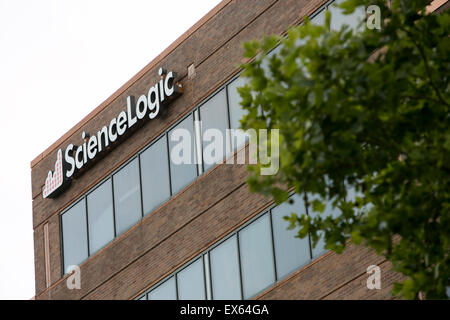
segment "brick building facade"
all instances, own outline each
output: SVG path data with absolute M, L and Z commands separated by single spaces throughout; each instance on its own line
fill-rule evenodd
M 81 272 L 81 290 L 69 290 L 66 284 L 65 264 L 64 235 L 63 216 L 82 201 L 90 202 L 89 194 L 105 181 L 117 181 L 116 174 L 134 160 L 140 158 L 142 171 L 143 152 L 159 138 L 166 139 L 172 128 L 199 108 L 211 97 L 223 91 L 226 96 L 240 71 L 239 65 L 242 61 L 242 42 L 260 37 L 264 34 L 282 34 L 291 26 L 298 25 L 305 16 L 316 17 L 333 1 L 317 0 L 268 0 L 248 1 L 224 0 L 136 75 L 39 156 L 31 162 L 32 182 L 36 299 L 130 299 L 145 298 L 159 286 L 176 277 L 176 296 L 182 299 L 181 272 L 193 261 L 201 261 L 204 278 L 204 298 L 218 297 L 212 268 L 213 250 L 234 234 L 238 235 L 258 217 L 270 217 L 272 259 L 276 260 L 276 243 L 274 239 L 274 208 L 271 200 L 249 192 L 245 182 L 246 170 L 245 165 L 230 165 L 220 164 L 199 173 L 179 190 L 174 192 L 174 181 L 169 181 L 171 190 L 167 199 L 148 212 L 142 211 L 138 221 L 121 233 L 117 232 L 117 204 L 113 205 L 114 235 L 99 249 L 91 253 L 94 240 L 88 237 L 88 252 L 79 264 Z M 390 263 L 367 249 L 351 245 L 341 256 L 329 251 L 315 256 L 312 251 L 295 269 L 280 275 L 275 272 L 279 262 L 274 262 L 274 274 L 263 288 L 254 289 L 247 281 L 242 259 L 244 237 L 243 233 L 238 247 L 240 298 L 271 299 L 391 299 L 392 283 L 399 280 L 400 276 L 390 271 Z M 138 129 L 106 153 L 94 164 L 72 179 L 70 186 L 56 198 L 43 198 L 42 189 L 49 170 L 53 170 L 58 149 L 66 150 L 68 144 L 81 145 L 83 132 L 94 134 L 126 108 L 128 95 L 138 97 L 161 79 L 157 72 L 160 67 L 176 71 L 184 93 L 165 107 L 165 111 Z M 381 269 L 382 290 L 369 290 L 366 285 L 367 275 L 366 270 L 369 265 L 378 265 Z M 145 197 L 142 180 L 139 185 L 141 206 Z M 196 73 L 188 76 L 188 68 L 193 65 Z M 229 95 L 225 103 L 231 103 Z

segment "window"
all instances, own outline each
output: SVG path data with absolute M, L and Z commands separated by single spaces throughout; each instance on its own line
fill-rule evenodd
M 141 200 L 139 174 L 139 165 L 138 158 L 135 158 L 113 176 L 114 197 L 116 232 L 118 236 L 127 230 L 141 219 L 142 215 L 141 210 Z
M 191 114 L 169 131 L 170 168 L 172 195 L 177 193 L 195 179 L 197 175 L 197 167 L 195 163 L 195 143 L 193 121 L 193 116 Z M 185 129 L 181 131 L 176 129 Z
M 169 165 L 168 163 L 166 135 L 160 138 L 140 155 L 141 165 L 142 188 L 144 216 L 146 215 L 155 209 L 170 197 Z
M 244 299 L 248 299 L 275 282 L 274 265 L 272 244 L 269 215 L 265 214 L 256 220 L 239 232 L 239 246 L 241 259 L 242 277 Z
M 231 137 L 232 149 L 234 152 L 238 148 L 246 143 L 250 139 L 244 133 L 244 131 L 240 129 L 240 120 L 248 113 L 240 104 L 242 100 L 238 91 L 237 92 L 237 88 L 245 86 L 246 81 L 243 77 L 239 77 L 234 80 L 227 86 L 228 100 L 229 104 L 230 126 L 231 129 L 239 129 L 236 133 L 235 134 L 236 138 Z
M 332 3 L 328 8 L 331 14 L 331 30 L 339 30 L 345 24 L 347 25 L 355 31 L 357 28 L 360 21 L 365 18 L 365 11 L 363 6 L 356 8 L 352 14 L 348 15 L 343 14 L 343 10 L 335 6 L 342 4 L 341 3 L 345 0 L 337 0 Z
M 72 265 L 78 265 L 88 257 L 88 249 L 87 238 L 86 209 L 85 199 L 84 198 L 77 203 L 64 213 L 63 213 L 61 218 L 62 228 L 64 263 L 64 275 L 67 271 L 67 268 Z
M 114 226 L 112 192 L 111 179 L 108 179 L 87 196 L 87 204 L 89 239 L 90 255 L 94 254 L 114 238 Z
M 322 10 L 311 19 L 311 23 L 315 25 L 319 25 L 323 26 L 325 22 L 325 14 L 326 10 Z
M 271 78 L 273 78 L 272 71 L 271 73 L 270 66 L 270 58 L 271 60 L 272 56 L 277 55 L 280 53 L 282 46 L 278 45 L 270 51 L 267 55 L 267 58 L 263 60 L 261 64 L 261 68 L 263 69 L 266 76 L 266 77 Z
M 299 217 L 302 213 L 306 213 L 303 199 L 300 195 L 296 194 L 289 198 L 295 202 L 292 205 L 287 202 L 283 203 L 272 209 L 272 219 L 274 243 L 276 262 L 277 278 L 280 279 L 286 276 L 303 265 L 304 265 L 310 261 L 310 255 L 309 238 L 307 237 L 300 239 L 295 237 L 299 229 L 287 230 L 289 223 L 282 218 L 285 216 L 290 216 L 292 212 L 296 213 Z
M 203 260 L 200 258 L 193 263 L 188 266 L 182 270 L 177 274 L 178 298 L 181 300 L 205 300 L 205 285 L 204 281 Z
M 355 186 L 345 183 L 346 188 L 347 190 L 347 194 L 345 200 L 348 202 L 353 201 L 351 202 L 356 201 L 356 199 L 357 197 L 362 198 L 364 198 L 364 194 L 361 190 L 357 192 Z M 373 209 L 373 204 L 371 203 L 367 203 L 360 209 L 359 210 L 367 213 L 372 207 Z
M 230 150 L 230 147 L 226 145 L 226 130 L 228 126 L 227 103 L 225 89 L 222 89 L 204 104 L 200 108 L 200 118 L 202 122 L 202 134 L 203 156 L 203 165 L 204 171 L 208 170 L 218 163 L 222 161 Z M 223 137 L 219 137 L 211 133 L 210 137 L 204 134 L 208 129 L 218 129 Z M 214 152 L 211 151 L 212 147 L 214 149 L 219 148 Z M 220 155 L 220 149 L 222 150 Z
M 325 232 L 321 231 L 317 233 L 321 235 L 320 239 L 317 243 L 315 248 L 312 248 L 312 254 L 313 258 L 316 258 L 326 252 L 325 245 L 324 233 Z M 326 217 L 331 216 L 334 218 L 338 216 L 340 213 L 340 209 L 336 208 L 333 208 L 332 203 L 332 201 L 326 201 L 326 206 L 324 211 L 320 214 L 322 218 L 322 219 L 326 219 Z M 313 220 L 317 215 L 319 213 L 312 211 L 311 207 L 309 209 L 309 214 Z M 310 202 L 314 201 L 315 199 L 319 199 L 317 196 L 313 197 L 313 196 L 309 194 L 308 197 Z
M 147 295 L 148 300 L 175 300 L 177 299 L 176 295 L 175 280 L 173 276 L 167 280 L 154 289 L 148 293 L 148 297 Z
M 239 265 L 236 236 L 233 236 L 210 251 L 210 267 L 212 287 L 212 295 L 215 300 L 241 299 L 241 293 L 239 269 Z

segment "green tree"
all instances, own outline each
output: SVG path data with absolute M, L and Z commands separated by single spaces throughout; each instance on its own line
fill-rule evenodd
M 289 189 L 303 195 L 309 214 L 297 212 L 286 218 L 290 228 L 299 228 L 297 236 L 303 238 L 310 232 L 314 246 L 323 235 L 328 249 L 341 253 L 349 241 L 371 247 L 391 261 L 394 269 L 405 276 L 405 281 L 394 284 L 394 294 L 410 299 L 418 298 L 421 291 L 427 299 L 447 299 L 446 287 L 450 285 L 450 115 L 449 111 L 450 39 L 450 13 L 427 14 L 425 8 L 430 2 L 423 0 L 395 0 L 391 1 L 371 0 L 348 0 L 340 5 L 345 13 L 351 13 L 359 6 L 378 5 L 381 13 L 381 28 L 372 30 L 361 24 L 358 32 L 344 26 L 339 31 L 330 31 L 330 12 L 326 13 L 325 25 L 312 25 L 307 18 L 301 26 L 290 29 L 285 37 L 267 36 L 260 41 L 251 41 L 244 44 L 245 56 L 249 62 L 243 65 L 247 84 L 239 90 L 247 114 L 241 121 L 242 129 L 279 128 L 280 169 L 276 175 L 260 176 L 261 165 L 250 165 L 248 183 L 252 191 L 272 196 L 277 204 L 287 200 Z M 339 215 L 334 217 L 321 215 L 327 203 L 338 209 Z M 278 44 L 280 49 L 274 54 L 268 53 Z

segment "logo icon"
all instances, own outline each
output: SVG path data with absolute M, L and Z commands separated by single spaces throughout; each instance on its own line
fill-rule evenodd
M 55 163 L 54 172 L 49 171 L 46 179 L 45 182 L 42 193 L 43 193 L 43 198 L 51 197 L 57 189 L 61 187 L 64 181 L 63 172 L 63 166 L 62 151 L 60 148 L 57 153 L 57 159 Z

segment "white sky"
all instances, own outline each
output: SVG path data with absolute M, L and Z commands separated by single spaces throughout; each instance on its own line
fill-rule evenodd
M 29 299 L 34 296 L 34 260 L 32 218 L 31 179 L 30 162 L 114 92 L 220 2 L 219 0 L 173 0 L 169 1 L 141 0 L 63 0 L 0 0 L 0 195 L 0 299 Z

